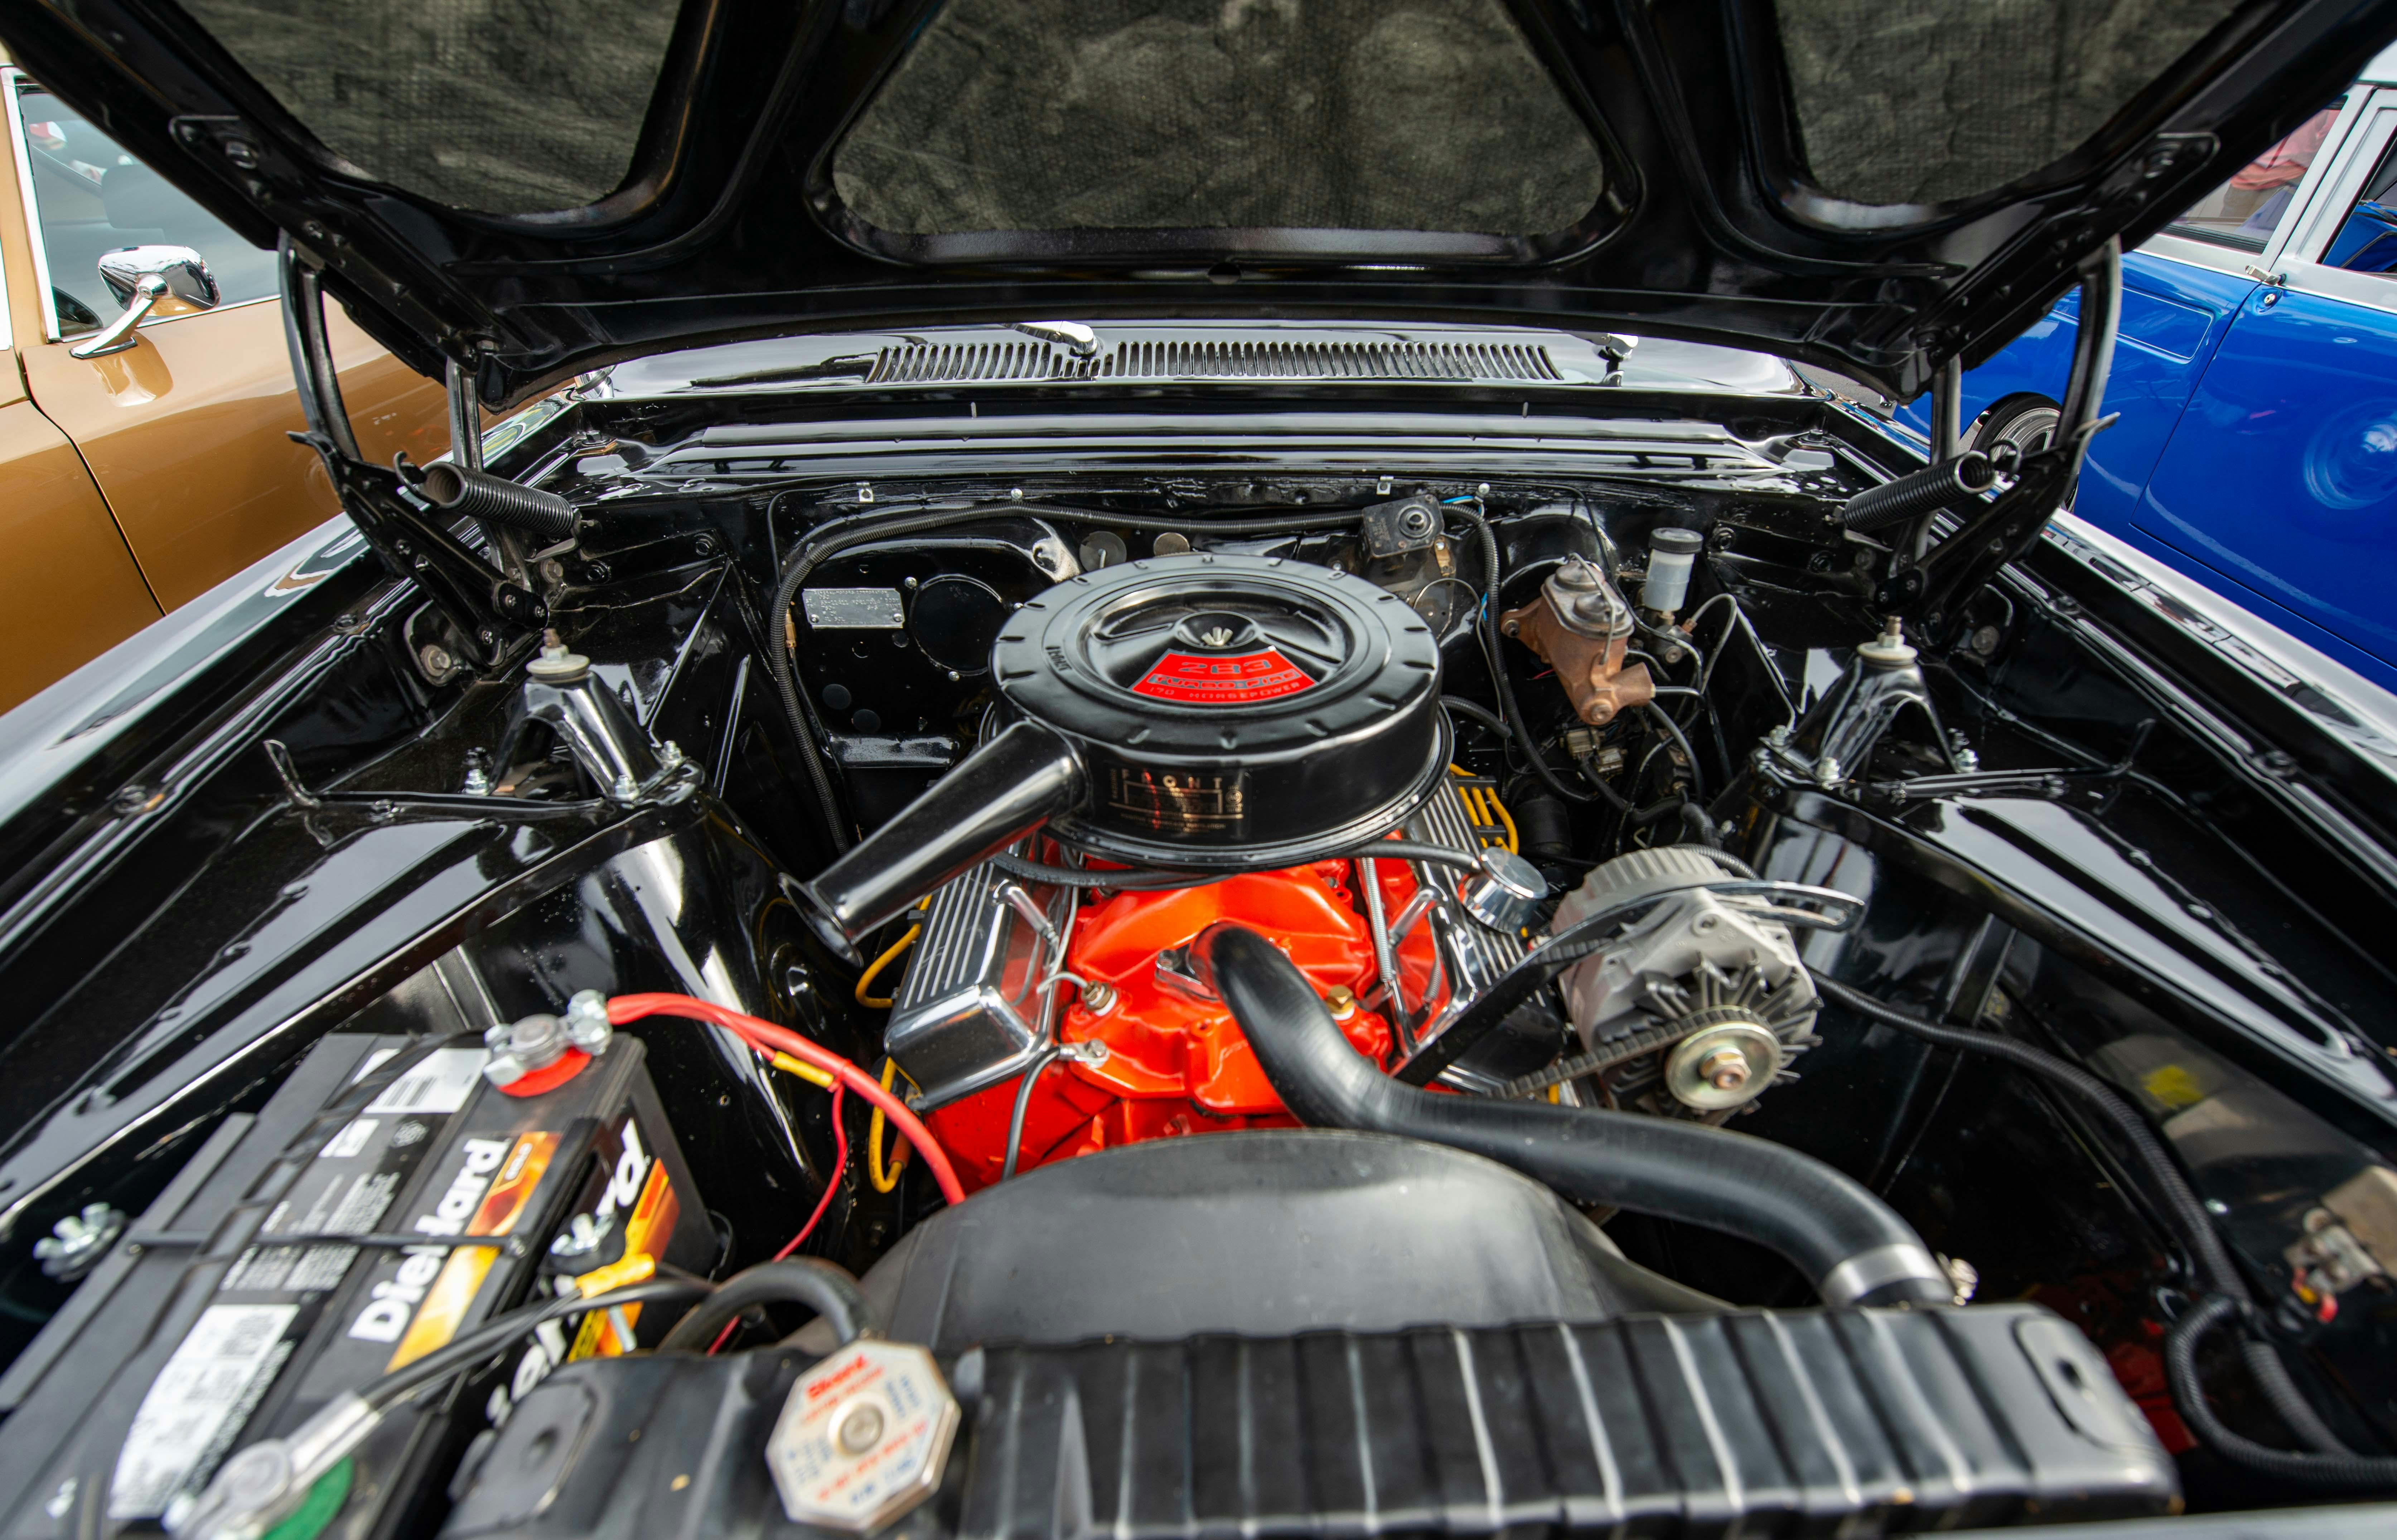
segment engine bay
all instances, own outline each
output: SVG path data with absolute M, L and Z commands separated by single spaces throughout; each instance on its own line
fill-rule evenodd
M 509 679 L 474 682 L 430 608 L 374 617 L 359 665 L 399 679 L 422 720 L 360 765 L 288 736 L 259 757 L 276 836 L 319 859 L 440 828 L 497 888 L 395 967 L 328 992 L 315 1055 L 264 1081 L 220 1178 L 146 1189 L 141 1256 L 50 1275 L 181 1255 L 218 1302 L 113 1359 L 78 1346 L 106 1315 L 63 1309 L 8 1373 L 12 1433 L 48 1405 L 84 1407 L 20 1466 L 30 1535 L 79 1525 L 255 1538 L 319 1496 L 318 1533 L 567 1536 L 660 1526 L 965 1533 L 1426 1532 L 1466 1524 L 1909 1527 L 2122 1517 L 2280 1499 L 2283 1476 L 2223 1448 L 2373 1448 L 2392 1427 L 2385 1298 L 2397 1187 L 2356 1117 L 2260 1069 L 2224 1014 L 2315 1022 L 2311 1050 L 2369 1098 L 2379 1060 L 2348 1027 L 2381 966 L 2317 936 L 2258 974 L 2254 942 L 2320 872 L 2283 810 L 2222 775 L 2218 747 L 2130 669 L 2061 583 L 2009 573 L 1931 627 L 1885 620 L 1891 541 L 1841 525 L 1830 471 L 1759 491 L 1710 480 L 1228 473 L 1012 482 L 826 479 L 762 495 L 609 490 L 660 452 L 631 435 L 575 442 L 543 484 L 586 506 L 572 547 L 522 553 L 549 626 Z M 418 1165 L 385 1164 L 393 1219 L 294 1221 L 259 1193 L 315 1177 L 440 1052 L 478 1054 Z M 213 1310 L 285 1310 L 275 1337 L 311 1377 L 240 1359 L 237 1404 L 127 1485 L 124 1454 Z M 372 1301 L 410 1332 L 447 1286 L 454 1319 L 359 1386 L 320 1369 Z M 380 1282 L 339 1255 L 392 1232 Z M 609 1075 L 608 1113 L 550 1115 Z

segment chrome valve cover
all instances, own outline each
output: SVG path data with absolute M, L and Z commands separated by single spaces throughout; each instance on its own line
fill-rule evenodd
M 1040 985 L 1064 961 L 1056 949 L 1003 894 L 1011 883 L 1031 897 L 1059 937 L 1069 933 L 1078 897 L 1074 890 L 1011 879 L 987 861 L 935 889 L 901 982 L 893 992 L 885 1048 L 920 1091 L 911 1102 L 919 1110 L 930 1110 L 1020 1074 L 1052 1037 L 1058 990 Z M 1026 854 L 1027 840 L 1013 852 Z

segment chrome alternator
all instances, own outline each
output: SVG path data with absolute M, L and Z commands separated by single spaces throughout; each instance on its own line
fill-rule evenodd
M 1594 1087 L 1613 1105 L 1716 1122 L 1750 1103 L 1769 1085 L 1792 1078 L 1789 1063 L 1819 1040 L 1811 1034 L 1819 1001 L 1787 926 L 1755 904 L 1693 885 L 1737 880 L 1743 874 L 1700 847 L 1668 847 L 1627 853 L 1596 867 L 1560 906 L 1550 931 L 1560 934 L 1587 917 L 1641 897 L 1668 894 L 1614 944 L 1575 964 L 1560 979 L 1571 1020 L 1585 1051 L 1558 1069 Z

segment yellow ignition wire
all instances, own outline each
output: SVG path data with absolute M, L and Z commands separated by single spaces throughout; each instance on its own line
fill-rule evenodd
M 882 1159 L 882 1143 L 885 1132 L 885 1115 L 877 1105 L 870 1124 L 868 1145 L 868 1174 L 877 1192 L 887 1193 L 895 1189 L 911 1150 L 904 1137 L 896 1137 L 890 1165 L 886 1168 Z M 830 1091 L 833 1081 L 831 1074 L 787 1053 L 777 1051 L 769 1060 L 773 1066 L 797 1076 L 824 1090 Z M 880 1083 L 888 1090 L 891 1087 L 897 1068 L 895 1061 L 886 1060 Z
M 919 923 L 913 926 L 894 943 L 873 960 L 860 975 L 852 996 L 860 1005 L 872 1009 L 890 1009 L 893 1003 L 893 997 L 871 997 L 867 991 L 882 970 L 904 954 L 919 937 L 923 926 Z M 928 906 L 930 899 L 929 894 L 915 906 L 919 913 Z
M 1494 787 L 1483 791 L 1487 806 L 1495 815 L 1497 822 L 1505 829 L 1505 845 L 1510 853 L 1520 853 L 1520 834 L 1513 819 L 1497 796 Z
M 1480 830 L 1504 830 L 1504 847 L 1511 853 L 1520 853 L 1520 836 L 1513 819 L 1497 796 L 1494 788 L 1465 784 L 1456 788 L 1466 809 L 1469 821 Z M 1474 773 L 1452 762 L 1451 772 L 1460 777 L 1472 778 Z M 1485 835 L 1480 837 L 1486 846 L 1500 842 Z
M 911 1147 L 904 1137 L 894 1137 L 891 1164 L 886 1171 L 882 1159 L 882 1143 L 885 1132 L 885 1121 L 883 1110 L 877 1105 L 870 1124 L 868 1143 L 868 1173 L 874 1189 L 879 1193 L 889 1193 L 897 1186 Z M 880 1078 L 885 1090 L 892 1088 L 898 1069 L 895 1060 L 886 1058 Z
M 830 1091 L 833 1083 L 832 1074 L 786 1052 L 777 1051 L 770 1055 L 770 1062 L 774 1067 L 795 1075 L 824 1090 Z

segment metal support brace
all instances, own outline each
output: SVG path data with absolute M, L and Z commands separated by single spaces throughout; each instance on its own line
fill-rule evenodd
M 1962 450 L 1962 357 L 1951 357 L 1940 368 L 1933 388 L 1934 410 L 1931 446 L 1935 462 L 1956 459 Z
M 414 581 L 454 630 L 454 649 L 480 671 L 497 663 L 518 639 L 546 623 L 546 609 L 540 596 L 457 538 L 445 520 L 421 502 L 399 470 L 365 462 L 342 400 L 328 336 L 319 275 L 302 260 L 287 236 L 280 248 L 280 270 L 286 336 L 307 430 L 290 436 L 318 451 L 342 507 L 393 572 Z
M 2048 448 L 2022 455 L 2014 485 L 1978 511 L 1908 569 L 1887 578 L 1875 592 L 1875 608 L 1915 623 L 1919 633 L 1937 643 L 1959 624 L 1963 603 L 2035 543 L 2078 476 L 2090 437 L 2115 420 L 2099 416 L 2119 328 L 2122 288 L 2120 244 L 2111 238 L 2082 265 L 2082 299 L 2073 362 L 2056 433 Z

